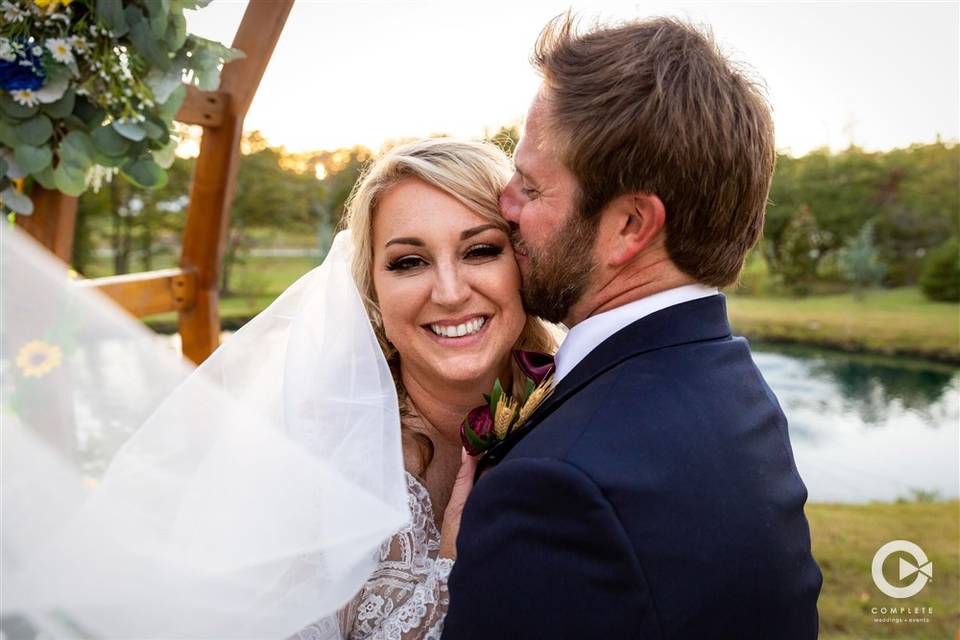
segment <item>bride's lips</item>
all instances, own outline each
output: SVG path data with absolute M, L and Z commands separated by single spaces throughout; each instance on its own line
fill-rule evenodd
M 481 317 L 485 319 L 484 323 L 476 333 L 467 335 L 460 337 L 451 337 L 441 336 L 434 333 L 429 324 L 421 327 L 436 343 L 445 347 L 466 347 L 471 346 L 479 342 L 485 335 L 492 320 L 492 316 L 481 314 L 477 314 L 464 319 L 462 322 L 466 322 Z

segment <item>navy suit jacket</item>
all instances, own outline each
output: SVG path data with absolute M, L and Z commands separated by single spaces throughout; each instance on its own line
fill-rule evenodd
M 511 638 L 587 638 L 788 640 L 817 638 L 818 629 L 817 601 L 823 577 L 811 555 L 809 531 L 803 508 L 808 493 L 796 470 L 783 411 L 752 360 L 746 340 L 730 336 L 723 295 L 675 305 L 638 320 L 604 341 L 571 371 L 525 425 L 489 452 L 484 464 L 498 463 L 479 478 L 467 502 L 457 543 L 458 556 L 449 580 L 450 605 L 443 632 L 444 640 Z

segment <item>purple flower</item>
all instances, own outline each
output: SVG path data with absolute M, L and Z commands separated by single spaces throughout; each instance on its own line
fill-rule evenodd
M 525 375 L 533 381 L 535 385 L 539 385 L 550 375 L 555 371 L 554 357 L 548 354 L 535 351 L 517 350 L 513 350 L 513 356 L 516 362 Z
M 461 440 L 464 447 L 470 455 L 478 455 L 487 449 L 495 442 L 494 419 L 489 405 L 485 404 L 471 410 L 461 425 L 460 432 Z

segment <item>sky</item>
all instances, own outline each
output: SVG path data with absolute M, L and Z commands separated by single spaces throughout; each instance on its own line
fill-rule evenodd
M 960 124 L 960 3 L 745 3 L 594 0 L 590 3 L 552 0 L 296 1 L 245 121 L 245 130 L 260 130 L 271 144 L 296 152 L 363 145 L 377 151 L 386 141 L 442 133 L 474 138 L 521 120 L 540 82 L 527 60 L 539 31 L 549 19 L 571 7 L 588 23 L 594 19 L 609 21 L 664 15 L 681 17 L 711 29 L 724 52 L 764 81 L 774 113 L 778 149 L 797 156 L 824 145 L 838 151 L 853 143 L 868 150 L 882 150 L 941 139 L 957 141 Z M 246 8 L 246 0 L 216 0 L 206 8 L 186 14 L 190 32 L 229 44 Z

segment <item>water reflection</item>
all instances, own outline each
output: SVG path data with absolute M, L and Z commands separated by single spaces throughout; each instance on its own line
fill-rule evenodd
M 811 501 L 845 501 L 892 500 L 912 494 L 915 490 L 934 491 L 943 498 L 958 495 L 958 479 L 960 372 L 957 368 L 903 358 L 864 356 L 816 349 L 753 344 L 754 357 L 787 414 L 797 464 L 809 489 Z

